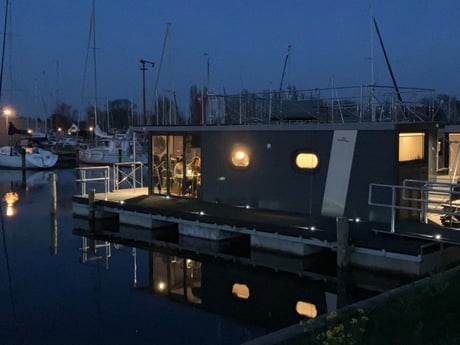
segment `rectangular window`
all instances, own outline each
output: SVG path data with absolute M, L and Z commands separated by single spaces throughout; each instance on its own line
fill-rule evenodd
M 399 162 L 403 162 L 424 159 L 425 135 L 425 133 L 399 133 Z

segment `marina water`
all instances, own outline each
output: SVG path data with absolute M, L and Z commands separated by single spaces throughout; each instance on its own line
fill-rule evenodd
M 81 229 L 88 221 L 75 219 L 72 214 L 72 196 L 79 192 L 74 168 L 53 171 L 23 172 L 11 170 L 0 170 L 1 219 L 0 300 L 0 337 L 2 345 L 23 344 L 215 344 L 225 345 L 240 344 L 298 322 L 306 317 L 298 311 L 299 304 L 308 305 L 319 315 L 343 305 L 380 293 L 388 282 L 369 289 L 372 284 L 363 283 L 367 289 L 345 285 L 346 293 L 340 294 L 344 287 L 337 279 L 335 271 L 329 267 L 330 258 L 299 259 L 278 257 L 272 254 L 241 253 L 238 257 L 223 255 L 210 256 L 175 246 L 145 243 L 140 239 L 137 243 L 112 242 L 83 236 Z M 56 174 L 57 210 L 53 215 L 50 173 Z M 4 200 L 7 193 L 17 193 L 17 201 L 8 208 Z M 293 270 L 278 270 L 282 266 Z M 238 287 L 243 287 L 243 293 L 238 292 Z

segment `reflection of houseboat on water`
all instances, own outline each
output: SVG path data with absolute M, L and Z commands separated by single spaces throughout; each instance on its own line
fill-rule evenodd
M 248 254 L 242 257 L 241 244 L 234 243 L 218 253 L 209 255 L 202 251 L 198 252 L 196 248 L 200 247 L 200 241 L 190 240 L 184 245 L 171 238 L 167 239 L 166 232 L 161 230 L 155 231 L 144 239 L 140 239 L 138 230 L 126 226 L 114 227 L 110 223 L 98 222 L 92 229 L 87 221 L 77 221 L 74 225 L 73 233 L 82 237 L 82 262 L 91 264 L 94 260 L 101 260 L 109 271 L 112 258 L 120 248 L 132 255 L 133 275 L 125 278 L 133 280 L 133 284 L 139 292 L 157 295 L 220 315 L 224 315 L 249 325 L 270 331 L 276 330 L 296 323 L 305 318 L 312 318 L 352 303 L 378 294 L 403 282 L 388 276 L 385 284 L 381 284 L 383 276 L 368 278 L 362 277 L 353 282 L 342 280 L 336 277 L 335 270 L 327 271 L 326 266 L 334 266 L 333 257 L 313 256 L 308 260 L 296 259 L 280 256 L 276 268 L 270 264 L 270 257 L 251 259 Z M 279 265 L 282 260 L 290 261 L 290 265 Z M 236 256 L 230 254 L 233 250 L 241 252 Z M 271 289 L 266 289 L 269 281 Z
M 458 263 L 460 237 L 449 227 L 442 226 L 440 214 L 457 216 L 454 206 L 458 149 L 453 142 L 460 131 L 455 126 L 441 125 L 425 120 L 415 113 L 415 109 L 399 108 L 402 114 L 392 113 L 392 117 L 369 118 L 357 117 L 350 123 L 341 115 L 341 122 L 321 122 L 328 117 L 320 105 L 316 117 L 309 113 L 302 119 L 271 115 L 256 124 L 236 124 L 219 121 L 209 125 L 148 127 L 151 145 L 149 195 L 118 205 L 112 205 L 114 212 L 120 213 L 120 222 L 130 222 L 129 212 L 145 213 L 146 224 L 142 225 L 138 213 L 134 216 L 136 225 L 151 227 L 153 219 L 177 224 L 179 234 L 223 241 L 231 234 L 248 236 L 252 247 L 304 256 L 319 251 L 332 250 L 341 255 L 341 263 L 413 274 L 424 274 L 441 265 Z M 192 174 L 189 164 L 196 155 L 202 164 L 198 173 Z M 165 197 L 176 199 L 176 205 L 184 205 L 180 211 L 164 204 Z M 182 168 L 178 175 L 173 168 L 178 164 Z

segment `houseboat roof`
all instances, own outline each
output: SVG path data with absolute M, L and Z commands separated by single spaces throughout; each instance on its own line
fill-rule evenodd
M 228 132 L 237 131 L 310 131 L 352 130 L 393 130 L 399 127 L 409 126 L 412 127 L 426 127 L 441 126 L 437 123 L 427 122 L 357 122 L 351 123 L 292 123 L 270 124 L 235 125 L 178 125 L 156 126 L 145 126 L 133 127 L 133 131 L 144 132 L 154 132 L 158 133 L 171 132 L 207 132 L 224 131 Z

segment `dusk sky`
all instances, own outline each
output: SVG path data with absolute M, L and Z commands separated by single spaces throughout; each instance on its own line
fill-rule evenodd
M 142 108 L 142 76 L 139 59 L 154 61 L 156 65 L 146 71 L 147 108 L 151 109 L 154 83 L 159 71 L 159 64 L 168 21 L 172 25 L 159 81 L 159 93 L 176 92 L 179 109 L 187 114 L 189 87 L 206 83 L 208 58 L 210 69 L 210 90 L 219 93 L 237 93 L 243 88 L 254 92 L 279 88 L 285 58 L 290 44 L 291 50 L 283 86 L 294 84 L 299 90 L 335 86 L 357 86 L 371 83 L 371 42 L 370 7 L 377 21 L 398 86 L 432 88 L 438 92 L 460 97 L 460 0 L 324 0 L 318 1 L 296 0 L 236 0 L 232 1 L 188 0 L 96 0 L 96 30 L 98 102 L 104 104 L 109 99 L 128 98 Z M 9 0 L 12 6 L 7 38 L 1 105 L 12 105 L 21 116 L 42 117 L 51 113 L 57 102 L 65 102 L 80 110 L 92 102 L 92 59 L 88 60 L 87 85 L 83 85 L 86 57 L 88 49 L 92 0 Z M 391 85 L 391 81 L 375 31 L 373 36 L 375 80 L 377 85 Z M 6 0 L 2 0 L 0 13 L 2 33 Z

